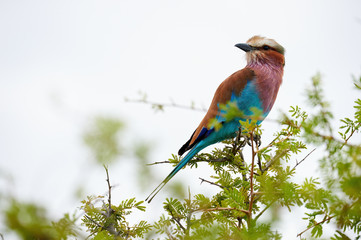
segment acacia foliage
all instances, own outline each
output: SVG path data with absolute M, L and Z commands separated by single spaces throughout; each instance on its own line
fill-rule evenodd
M 274 138 L 270 143 L 259 146 L 261 131 L 256 125 L 256 120 L 242 122 L 242 133 L 232 140 L 224 141 L 223 147 L 214 149 L 209 153 L 198 154 L 187 166 L 198 167 L 199 163 L 206 162 L 213 167 L 214 175 L 201 180 L 219 189 L 218 193 L 213 196 L 206 196 L 200 193 L 194 195 L 189 192 L 187 199 L 167 198 L 163 203 L 164 212 L 154 224 L 145 223 L 143 231 L 149 233 L 148 238 L 158 237 L 169 239 L 281 239 L 283 235 L 274 228 L 275 221 L 283 219 L 279 214 L 278 208 L 287 208 L 290 212 L 296 207 L 304 207 L 304 230 L 297 235 L 301 240 L 310 235 L 316 239 L 324 236 L 323 227 L 332 222 L 338 225 L 331 239 L 351 239 L 345 234 L 353 233 L 358 239 L 361 229 L 361 145 L 351 141 L 358 134 L 361 124 L 361 100 L 357 99 L 354 104 L 354 116 L 341 119 L 341 126 L 337 129 L 333 126 L 335 123 L 328 103 L 324 98 L 321 86 L 321 78 L 319 74 L 312 78 L 312 85 L 307 90 L 308 102 L 314 109 L 309 115 L 297 106 L 291 107 L 288 114 L 284 114 L 281 121 L 282 129 L 274 134 Z M 324 149 L 324 155 L 320 161 L 320 167 L 323 174 L 321 179 L 312 177 L 306 178 L 299 185 L 293 178 L 297 172 L 298 165 L 308 158 L 312 158 L 312 152 L 316 149 Z M 168 162 L 175 165 L 181 160 L 174 154 Z M 248 148 L 252 151 L 249 159 L 245 159 L 243 151 Z M 355 87 L 361 91 L 361 79 L 355 81 Z M 237 114 L 236 109 L 231 109 L 227 114 Z M 300 161 L 296 161 L 301 155 L 305 156 Z M 101 232 L 102 227 L 96 230 Z
M 304 219 L 293 219 L 305 228 L 297 235 L 300 239 L 319 238 L 343 239 L 360 238 L 361 224 L 361 154 L 360 134 L 361 122 L 361 98 L 354 101 L 354 114 L 343 118 L 338 123 L 334 118 L 329 104 L 325 99 L 321 84 L 321 76 L 318 74 L 312 78 L 312 84 L 306 91 L 308 104 L 312 107 L 312 111 L 307 113 L 298 106 L 290 107 L 289 113 L 281 115 L 281 130 L 274 133 L 274 138 L 271 142 L 259 144 L 262 130 L 254 124 L 257 120 L 242 122 L 242 133 L 233 139 L 225 141 L 222 147 L 215 148 L 209 153 L 198 154 L 186 167 L 194 168 L 206 162 L 213 168 L 214 174 L 206 179 L 200 179 L 204 183 L 219 190 L 214 196 L 206 196 L 201 193 L 189 193 L 186 199 L 173 197 L 163 200 L 163 211 L 155 222 L 148 222 L 139 219 L 136 223 L 130 224 L 129 216 L 135 211 L 143 211 L 147 214 L 146 203 L 135 198 L 126 199 L 118 203 L 113 203 L 111 198 L 112 188 L 107 167 L 108 194 L 99 196 L 95 195 L 89 196 L 81 203 L 81 215 L 71 217 L 68 213 L 61 221 L 50 221 L 45 218 L 43 208 L 24 204 L 23 208 L 16 200 L 4 212 L 4 217 L 9 229 L 16 231 L 25 239 L 34 222 L 20 214 L 22 210 L 36 212 L 37 220 L 45 219 L 36 232 L 39 236 L 44 235 L 48 239 L 82 238 L 86 235 L 90 239 L 282 239 L 282 233 L 276 230 L 275 223 L 282 220 L 279 209 L 284 208 L 292 212 L 296 207 L 304 210 Z M 322 174 L 320 178 L 309 177 L 298 183 L 294 179 L 299 165 L 306 161 L 315 161 L 313 151 L 322 152 L 319 167 Z M 97 146 L 94 151 L 108 152 L 106 145 L 97 144 L 97 138 L 92 138 L 92 144 Z M 337 225 L 332 236 L 325 233 L 324 226 L 333 224 Z M 112 142 L 111 149 L 115 149 L 113 133 L 102 134 L 101 129 L 96 129 L 97 136 L 111 136 Z M 175 165 L 180 161 L 179 156 L 174 155 L 166 162 Z M 232 105 L 228 105 L 227 114 L 240 114 Z M 356 90 L 361 91 L 361 78 L 354 80 Z M 247 156 L 244 151 L 251 152 Z M 79 227 L 79 219 L 83 227 Z

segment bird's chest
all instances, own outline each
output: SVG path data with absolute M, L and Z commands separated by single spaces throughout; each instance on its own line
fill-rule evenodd
M 238 109 L 242 111 L 245 115 L 250 115 L 254 114 L 255 109 L 264 113 L 264 107 L 263 100 L 261 97 L 258 87 L 255 83 L 254 81 L 249 81 L 241 92 L 238 93 L 233 91 L 231 101 L 232 102 L 236 101 Z

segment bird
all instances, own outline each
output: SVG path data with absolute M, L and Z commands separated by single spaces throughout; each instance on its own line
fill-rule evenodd
M 188 163 L 195 155 L 205 148 L 211 145 L 224 140 L 236 137 L 240 127 L 240 120 L 246 120 L 255 113 L 251 110 L 256 108 L 260 110 L 261 115 L 256 124 L 260 124 L 265 117 L 269 114 L 275 102 L 282 81 L 285 63 L 285 49 L 273 39 L 255 35 L 243 43 L 234 45 L 245 52 L 247 64 L 244 68 L 232 74 L 220 84 L 216 91 L 206 114 L 187 142 L 178 151 L 179 156 L 182 156 L 185 152 L 189 151 L 174 168 L 169 174 L 145 200 L 150 203 L 159 191 L 170 181 L 172 177 Z M 244 115 L 244 117 L 235 116 L 228 120 L 224 115 L 224 108 L 220 107 L 231 103 L 235 103 L 238 108 Z M 211 121 L 218 123 L 218 129 Z

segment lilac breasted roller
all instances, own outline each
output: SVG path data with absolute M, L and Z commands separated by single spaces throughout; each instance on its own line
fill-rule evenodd
M 240 126 L 240 120 L 247 120 L 247 116 L 251 116 L 253 113 L 252 109 L 256 108 L 260 110 L 262 114 L 261 119 L 257 121 L 258 125 L 267 116 L 275 102 L 279 88 L 282 82 L 283 70 L 285 63 L 284 55 L 285 51 L 283 47 L 274 40 L 259 36 L 254 36 L 244 43 L 234 45 L 246 52 L 247 65 L 242 69 L 234 73 L 221 83 L 215 93 L 209 108 L 206 114 L 188 141 L 180 148 L 178 153 L 180 156 L 189 151 L 186 155 L 154 191 L 147 197 L 146 201 L 150 202 L 154 197 L 175 174 L 181 169 L 200 151 L 206 147 L 213 144 L 236 136 Z M 238 108 L 244 115 L 244 117 L 235 117 L 232 119 L 227 119 L 223 116 L 224 112 L 220 106 L 231 102 L 235 102 Z M 219 123 L 220 127 L 216 129 L 210 122 L 215 120 Z

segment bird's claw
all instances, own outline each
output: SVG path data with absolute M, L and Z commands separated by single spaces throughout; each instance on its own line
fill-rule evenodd
M 259 147 L 261 146 L 261 135 L 253 135 L 253 140 L 258 148 Z M 251 139 L 250 137 L 247 137 L 247 144 L 250 146 L 252 146 Z

